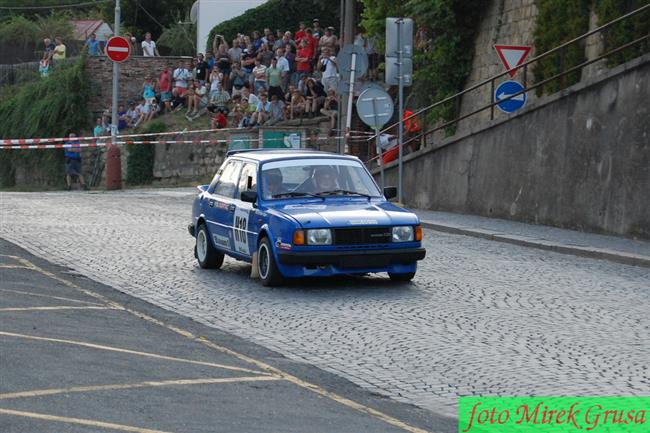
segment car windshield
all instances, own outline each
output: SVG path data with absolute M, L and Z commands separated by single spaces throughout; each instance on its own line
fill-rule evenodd
M 275 199 L 309 197 L 315 197 L 323 199 L 334 196 L 380 197 L 381 195 L 375 183 L 361 163 L 357 161 L 333 158 L 305 158 L 268 162 L 262 166 L 262 193 L 265 200 Z

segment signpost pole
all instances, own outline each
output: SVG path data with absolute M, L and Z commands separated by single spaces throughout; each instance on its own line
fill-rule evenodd
M 113 62 L 112 100 L 112 109 L 111 132 L 111 142 L 114 147 L 117 140 L 118 111 L 119 87 L 119 78 L 120 66 L 118 62 Z M 116 0 L 115 11 L 114 36 L 119 36 L 121 15 L 120 0 Z
M 376 137 L 376 149 L 380 168 L 380 172 L 381 188 L 383 193 L 385 186 L 384 172 L 383 153 L 380 140 L 380 128 L 375 126 L 374 130 Z
M 399 118 L 398 131 L 398 161 L 398 202 L 402 204 L 403 196 L 403 84 L 404 86 L 403 77 L 403 50 L 402 41 L 403 19 L 401 18 L 396 21 L 398 28 L 397 42 L 398 50 L 398 72 L 399 88 L 398 92 L 399 106 L 398 114 Z
M 349 138 L 351 126 L 352 116 L 352 110 L 354 93 L 355 73 L 356 66 L 357 54 L 353 52 L 351 60 L 351 68 L 350 77 L 349 92 L 347 104 L 346 121 L 344 154 L 349 154 Z

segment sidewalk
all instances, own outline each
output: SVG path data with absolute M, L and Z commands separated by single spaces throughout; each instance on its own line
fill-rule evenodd
M 577 231 L 478 216 L 425 210 L 416 210 L 424 227 L 439 231 L 476 237 L 518 245 L 586 257 L 613 261 L 625 264 L 650 267 L 650 242 L 633 240 L 620 237 L 581 232 Z

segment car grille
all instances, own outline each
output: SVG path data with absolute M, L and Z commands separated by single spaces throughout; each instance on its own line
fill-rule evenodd
M 389 227 L 362 227 L 360 228 L 342 228 L 333 230 L 334 237 L 333 241 L 334 245 L 347 245 L 370 244 L 384 244 L 391 243 L 392 239 L 392 229 Z

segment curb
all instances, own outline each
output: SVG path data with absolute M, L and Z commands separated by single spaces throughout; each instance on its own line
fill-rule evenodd
M 468 236 L 521 246 L 582 257 L 613 261 L 622 264 L 646 267 L 650 267 L 650 257 L 642 255 L 595 248 L 572 246 L 545 240 L 535 240 L 522 236 L 501 234 L 490 230 L 475 229 L 471 229 L 454 226 L 444 225 L 424 220 L 421 220 L 421 225 L 426 228 L 441 232 Z

